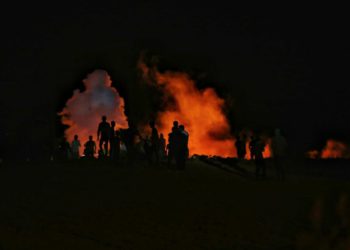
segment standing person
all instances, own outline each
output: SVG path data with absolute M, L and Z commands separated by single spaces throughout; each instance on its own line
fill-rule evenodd
M 135 157 L 137 156 L 136 154 L 135 141 L 137 136 L 141 137 L 139 132 L 135 126 L 130 120 L 129 123 L 129 128 L 124 130 L 122 130 L 121 139 L 123 142 L 126 148 L 127 156 L 127 162 L 131 167 L 134 163 Z
M 79 151 L 81 146 L 80 142 L 78 138 L 78 135 L 74 135 L 74 139 L 71 144 L 72 154 L 72 158 L 74 159 L 78 159 L 80 158 Z
M 186 161 L 188 157 L 189 154 L 188 145 L 189 134 L 188 133 L 185 129 L 183 125 L 179 125 L 179 130 L 177 134 L 178 139 L 176 152 L 175 159 L 176 157 L 177 168 L 180 170 L 184 170 L 186 165 Z
M 171 133 L 168 134 L 168 143 L 167 147 L 168 153 L 167 151 L 168 159 L 168 167 L 171 167 L 173 160 L 174 160 L 177 153 L 178 145 L 178 130 L 176 127 L 172 127 L 172 129 Z
M 255 159 L 256 173 L 256 179 L 259 179 L 260 177 L 263 179 L 267 178 L 266 177 L 266 166 L 265 161 L 263 155 L 263 153 L 265 149 L 265 144 L 261 137 L 259 136 L 256 137 L 256 142 L 254 145 L 253 151 L 255 155 L 254 154 Z
M 160 159 L 164 160 L 164 159 L 166 156 L 166 142 L 163 134 L 161 132 L 159 140 L 159 153 Z
M 84 153 L 87 158 L 94 158 L 94 156 L 96 152 L 96 144 L 94 140 L 93 142 L 93 136 L 90 135 L 89 138 L 90 139 L 86 142 L 84 146 L 85 146 Z
M 258 141 L 257 137 L 253 135 L 252 137 L 251 135 L 251 139 L 249 143 L 250 157 L 251 160 L 255 159 L 256 151 L 255 153 L 256 145 Z
M 175 160 L 176 151 L 178 147 L 178 139 L 179 125 L 177 120 L 173 121 L 173 126 L 170 133 L 168 135 L 168 143 L 167 147 L 168 151 L 168 165 L 170 166 L 173 160 Z
M 273 156 L 273 160 L 276 173 L 277 177 L 282 180 L 286 179 L 285 178 L 285 167 L 284 165 L 287 154 L 287 142 L 284 136 L 281 135 L 280 129 L 275 129 L 275 134 L 271 141 L 271 147 Z
M 184 143 L 183 147 L 184 145 L 184 149 L 186 160 L 189 156 L 189 150 L 188 145 L 189 139 L 189 135 L 188 131 L 185 130 L 185 126 L 184 125 L 180 125 L 179 128 L 180 134 L 181 132 L 184 136 Z
M 174 128 L 176 130 L 180 129 L 179 128 L 179 126 L 178 121 L 174 120 L 176 121 L 173 121 L 173 125 L 172 130 Z
M 239 160 L 244 160 L 245 158 L 246 152 L 246 148 L 245 144 L 246 142 L 244 138 L 244 135 L 243 137 L 242 135 L 243 139 L 238 135 L 236 139 L 235 146 L 236 146 L 237 156 Z
M 103 153 L 102 154 L 106 156 L 108 153 L 108 145 L 110 134 L 110 129 L 111 129 L 110 125 L 107 121 L 107 117 L 106 116 L 102 116 L 102 120 L 99 125 L 98 127 L 97 136 L 97 140 L 99 140 L 99 151 Z
M 150 141 L 151 141 L 151 160 L 153 160 L 153 155 L 155 156 L 156 164 L 157 165 L 159 165 L 159 138 L 158 131 L 155 126 L 155 122 L 153 121 L 152 120 L 149 124 L 152 130 Z
M 112 160 L 115 158 L 115 125 L 116 125 L 115 121 L 111 121 L 110 133 L 109 138 L 110 146 L 110 150 L 109 155 Z

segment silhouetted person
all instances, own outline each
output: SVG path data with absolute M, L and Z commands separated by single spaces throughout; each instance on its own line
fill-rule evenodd
M 136 156 L 135 142 L 136 136 L 140 136 L 139 132 L 138 131 L 134 125 L 129 121 L 129 128 L 125 130 L 123 130 L 122 137 L 122 141 L 124 142 L 127 152 L 127 159 L 129 164 L 132 165 Z
M 189 135 L 187 131 L 186 132 L 183 125 L 180 125 L 178 131 L 175 136 L 176 140 L 176 143 L 175 156 L 177 168 L 180 170 L 184 170 L 186 165 L 186 161 L 188 157 L 189 152 L 188 149 L 188 143 Z
M 254 145 L 253 152 L 254 152 L 256 171 L 256 177 L 258 180 L 261 176 L 262 180 L 266 178 L 266 166 L 265 161 L 263 155 L 263 153 L 265 149 L 265 144 L 263 140 L 262 140 L 260 136 L 256 137 L 256 142 Z
M 87 159 L 88 158 L 94 158 L 94 156 L 96 152 L 96 144 L 93 140 L 93 137 L 91 136 L 89 136 L 89 140 L 86 142 L 84 146 L 85 146 L 84 153 Z
M 160 134 L 159 143 L 159 155 L 161 159 L 164 159 L 166 156 L 166 141 L 162 133 Z
M 239 160 L 244 160 L 246 155 L 246 145 L 245 136 L 242 136 L 242 138 L 238 135 L 236 139 L 235 146 L 236 146 L 237 156 Z
M 250 141 L 249 144 L 250 156 L 251 160 L 255 159 L 255 155 L 256 155 L 255 151 L 257 142 L 258 142 L 258 138 L 256 136 L 252 136 Z
M 180 128 L 179 127 L 178 121 L 173 121 L 173 125 L 172 130 L 175 129 L 176 131 Z
M 78 138 L 78 135 L 74 135 L 74 139 L 71 144 L 72 156 L 73 159 L 79 159 L 80 157 L 79 152 L 81 145 L 81 144 Z
M 188 131 L 185 130 L 185 126 L 184 125 L 180 125 L 179 128 L 180 133 L 181 133 L 185 136 L 184 139 L 184 144 L 185 154 L 186 160 L 189 156 L 189 150 L 188 145 L 189 139 L 189 135 Z
M 99 150 L 103 150 L 103 154 L 106 155 L 107 155 L 108 151 L 108 145 L 110 134 L 110 125 L 107 121 L 107 120 L 106 116 L 102 116 L 102 122 L 99 123 L 97 134 L 97 140 L 99 140 Z
M 287 155 L 287 142 L 285 138 L 281 134 L 279 129 L 275 129 L 275 134 L 271 141 L 271 146 L 273 157 L 274 166 L 276 171 L 276 174 L 279 179 L 285 179 L 285 165 L 284 167 L 286 157 Z
M 111 121 L 110 133 L 109 136 L 110 148 L 109 155 L 112 160 L 114 159 L 115 155 L 115 124 L 116 126 L 115 121 Z
M 178 141 L 179 137 L 178 135 L 179 129 L 179 125 L 177 120 L 173 121 L 173 126 L 170 133 L 168 135 L 167 155 L 168 157 L 168 166 L 170 167 L 172 163 L 173 160 L 175 160 L 176 150 L 177 152 L 178 146 Z
M 153 162 L 153 155 L 155 158 L 157 166 L 159 163 L 159 138 L 158 131 L 155 126 L 155 124 L 152 120 L 149 124 L 152 131 L 151 134 L 151 139 L 150 137 L 151 145 L 151 159 Z
M 174 159 L 175 161 L 176 150 L 178 147 L 178 136 L 177 138 L 178 129 L 174 127 L 172 127 L 172 132 L 168 134 L 168 143 L 167 147 L 168 153 L 168 166 L 170 167 L 173 161 Z

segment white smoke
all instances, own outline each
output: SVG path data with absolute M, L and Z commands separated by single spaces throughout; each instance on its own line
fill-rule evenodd
M 88 75 L 86 79 L 83 82 L 86 89 L 83 91 L 75 90 L 73 95 L 67 102 L 63 110 L 59 113 L 62 123 L 69 126 L 65 133 L 66 138 L 70 143 L 73 139 L 75 134 L 78 135 L 82 145 L 88 140 L 88 136 L 92 135 L 95 141 L 97 136 L 97 128 L 102 116 L 105 115 L 110 123 L 113 119 L 116 123 L 116 128 L 127 128 L 128 126 L 127 118 L 124 112 L 124 100 L 115 88 L 111 86 L 112 82 L 107 72 L 103 70 L 96 70 Z

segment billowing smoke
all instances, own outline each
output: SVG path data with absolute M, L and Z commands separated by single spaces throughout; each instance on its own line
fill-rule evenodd
M 96 141 L 97 133 L 97 128 L 102 116 L 105 115 L 110 123 L 113 119 L 116 123 L 116 128 L 127 128 L 128 126 L 127 118 L 124 112 L 124 100 L 115 88 L 111 86 L 112 82 L 107 72 L 103 70 L 96 70 L 87 76 L 87 78 L 83 80 L 85 90 L 81 92 L 79 90 L 75 90 L 73 95 L 67 102 L 65 107 L 59 114 L 61 117 L 62 124 L 69 126 L 65 131 L 66 140 L 72 141 L 75 134 L 78 135 L 82 144 L 88 140 L 88 136 L 92 135 Z
M 156 122 L 160 132 L 166 137 L 171 130 L 173 121 L 177 120 L 181 124 L 185 125 L 186 130 L 190 133 L 189 146 L 190 154 L 209 155 L 213 155 L 225 157 L 237 157 L 237 152 L 235 146 L 235 139 L 232 135 L 230 125 L 224 110 L 226 105 L 225 100 L 219 97 L 213 88 L 198 89 L 194 80 L 188 74 L 181 72 L 167 71 L 163 73 L 158 70 L 156 66 L 158 61 L 153 57 L 150 63 L 154 66 L 150 66 L 145 63 L 144 57 L 142 54 L 137 65 L 141 71 L 143 79 L 150 84 L 156 84 L 163 94 L 163 104 L 160 111 L 156 114 Z M 264 154 L 265 158 L 271 157 L 271 152 L 268 138 L 265 138 L 267 143 Z M 247 150 L 246 159 L 250 159 L 249 139 L 246 146 Z
M 177 120 L 181 124 L 183 124 L 190 135 L 189 146 L 190 154 L 219 155 L 217 156 L 231 157 L 236 156 L 236 152 L 234 144 L 234 139 L 231 134 L 229 122 L 224 112 L 225 101 L 217 95 L 214 89 L 208 88 L 201 90 L 197 89 L 195 83 L 186 73 L 169 71 L 161 74 L 156 68 L 149 68 L 141 59 L 139 62 L 139 67 L 142 71 L 145 80 L 154 82 L 160 87 L 164 95 L 164 104 L 161 111 L 157 112 L 156 122 L 160 132 L 166 137 L 171 130 L 173 121 Z
M 315 150 L 308 151 L 306 156 L 312 159 L 318 159 L 316 158 L 327 159 L 331 158 L 335 159 L 338 158 L 349 159 L 350 157 L 350 150 L 349 146 L 345 143 L 337 140 L 336 140 L 331 139 L 327 140 L 326 144 L 321 151 Z

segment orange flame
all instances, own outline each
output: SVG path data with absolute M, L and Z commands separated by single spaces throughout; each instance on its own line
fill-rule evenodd
M 272 155 L 271 150 L 271 139 L 269 138 L 263 138 L 263 140 L 265 143 L 266 144 L 263 152 L 263 157 L 266 158 L 271 158 Z M 246 153 L 245 159 L 247 160 L 251 160 L 251 157 L 249 145 L 251 140 L 250 139 L 246 141 L 245 146 L 247 154 Z
M 328 140 L 326 145 L 324 149 L 322 150 L 321 154 L 321 158 L 348 158 L 350 157 L 349 152 L 349 150 L 346 144 L 345 143 L 333 140 Z
M 184 125 L 190 135 L 189 140 L 189 149 L 191 155 L 195 154 L 228 157 L 237 157 L 237 152 L 235 146 L 235 139 L 231 134 L 231 129 L 224 111 L 225 101 L 217 95 L 213 88 L 207 88 L 203 90 L 197 89 L 194 81 L 185 73 L 168 71 L 164 73 L 160 73 L 156 67 L 148 67 L 144 61 L 143 54 L 138 62 L 138 66 L 141 71 L 143 79 L 150 83 L 154 82 L 162 89 L 165 96 L 163 111 L 158 112 L 156 122 L 160 132 L 166 136 L 171 130 L 175 120 Z M 265 137 L 266 146 L 263 154 L 265 159 L 271 157 L 270 140 Z M 249 140 L 246 143 L 247 150 L 246 159 L 250 159 L 249 148 Z
M 307 157 L 311 159 L 315 159 L 319 158 L 320 152 L 316 150 L 311 150 L 306 153 Z
M 342 142 L 331 139 L 329 139 L 324 147 L 321 152 L 314 150 L 307 152 L 307 156 L 312 159 L 323 158 L 321 159 L 338 158 L 350 158 L 350 150 L 347 144 L 346 144 Z
M 183 124 L 190 135 L 189 140 L 189 146 L 190 154 L 216 155 L 226 157 L 231 157 L 236 156 L 236 152 L 234 144 L 234 139 L 230 132 L 230 127 L 227 119 L 223 111 L 225 101 L 219 97 L 212 88 L 207 88 L 203 90 L 197 90 L 195 83 L 187 74 L 169 71 L 161 74 L 156 68 L 150 69 L 140 60 L 139 67 L 143 72 L 143 77 L 147 80 L 151 79 L 155 81 L 157 85 L 161 87 L 166 99 L 164 103 L 163 111 L 158 112 L 156 122 L 160 133 L 162 133 L 166 136 L 171 130 L 174 121 L 176 120 Z
M 103 115 L 106 115 L 109 122 L 113 120 L 116 122 L 116 129 L 121 128 L 127 128 L 128 126 L 127 118 L 124 113 L 124 99 L 120 97 L 118 92 L 115 88 L 111 86 L 112 82 L 107 72 L 103 70 L 95 70 L 93 73 L 89 74 L 83 82 L 86 89 L 82 92 L 75 90 L 73 95 L 67 102 L 65 108 L 59 113 L 62 123 L 69 126 L 69 128 L 65 130 L 65 136 L 70 143 L 73 139 L 74 135 L 78 135 L 82 146 L 80 149 L 80 155 L 83 151 L 83 145 L 88 139 L 89 135 L 92 135 L 95 141 L 97 137 L 97 129 Z
M 158 113 L 157 123 L 162 133 L 166 133 L 170 131 L 174 120 L 178 120 L 182 124 L 184 124 L 186 129 L 190 135 L 190 140 L 189 147 L 191 154 L 219 155 L 227 157 L 235 155 L 234 144 L 234 140 L 230 133 L 230 127 L 227 119 L 223 112 L 224 100 L 218 97 L 214 90 L 210 88 L 205 89 L 201 91 L 195 88 L 195 84 L 186 74 L 169 72 L 162 74 L 158 72 L 156 75 L 157 83 L 164 87 L 164 91 L 174 99 L 175 103 L 174 107 L 169 107 L 164 111 Z

